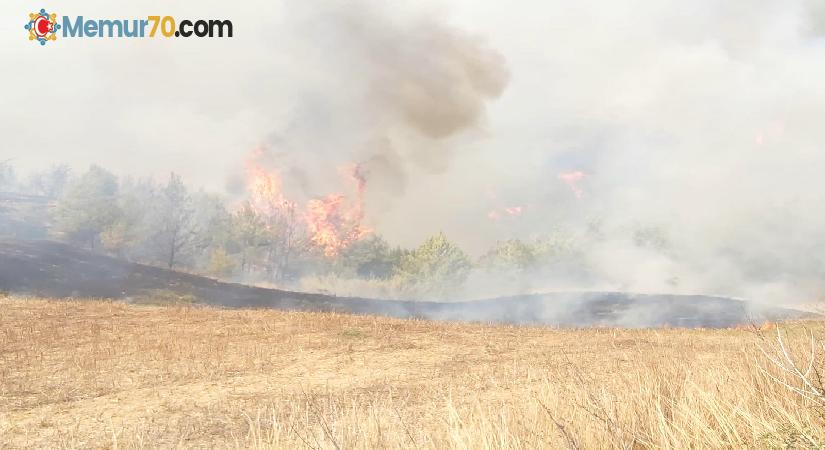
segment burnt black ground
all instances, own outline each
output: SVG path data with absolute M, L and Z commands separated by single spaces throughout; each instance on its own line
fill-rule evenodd
M 105 298 L 129 300 L 149 296 L 159 290 L 195 297 L 199 303 L 230 308 L 272 308 L 311 311 L 333 311 L 360 314 L 375 314 L 395 317 L 525 324 L 538 324 L 569 327 L 600 326 L 650 327 L 667 326 L 716 328 L 761 321 L 803 318 L 811 314 L 788 309 L 761 307 L 730 298 L 698 295 L 648 295 L 613 292 L 573 292 L 526 295 L 472 301 L 450 302 L 400 301 L 342 297 L 260 288 L 216 281 L 212 279 L 129 262 L 51 241 L 39 240 L 0 240 L 0 289 L 13 294 L 65 298 Z

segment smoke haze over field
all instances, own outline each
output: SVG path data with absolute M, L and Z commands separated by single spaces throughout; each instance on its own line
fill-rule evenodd
M 641 291 L 698 292 L 749 297 L 765 301 L 811 300 L 825 294 L 825 192 L 821 178 L 825 167 L 825 9 L 818 0 L 575 2 L 547 1 L 513 7 L 497 1 L 415 2 L 389 7 L 377 2 L 192 3 L 186 8 L 154 0 L 131 5 L 85 0 L 52 4 L 58 14 L 129 18 L 157 13 L 183 18 L 218 17 L 234 21 L 234 39 L 153 40 L 65 39 L 36 49 L 22 29 L 31 5 L 17 0 L 1 4 L 0 53 L 6 68 L 0 76 L 0 161 L 10 158 L 24 172 L 67 161 L 79 170 L 95 162 L 120 174 L 163 176 L 174 170 L 192 184 L 239 198 L 244 159 L 253 148 L 266 147 L 269 165 L 279 168 L 291 196 L 306 200 L 340 188 L 337 170 L 342 163 L 362 163 L 367 173 L 366 221 L 392 242 L 410 246 L 441 230 L 476 256 L 497 240 L 532 237 L 562 228 L 573 237 L 596 236 L 583 257 L 603 276 L 601 280 L 522 280 L 519 289 L 592 287 Z

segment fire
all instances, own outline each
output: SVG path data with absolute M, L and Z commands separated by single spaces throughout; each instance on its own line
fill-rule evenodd
M 573 171 L 571 172 L 563 172 L 558 175 L 558 178 L 566 184 L 567 184 L 577 198 L 581 198 L 584 193 L 583 189 L 579 186 L 579 182 L 586 177 L 584 173 L 580 171 Z
M 517 217 L 521 216 L 525 209 L 525 206 L 511 206 L 498 209 L 490 210 L 487 214 L 488 219 L 494 221 L 498 221 L 504 216 Z
M 301 209 L 297 203 L 288 199 L 284 194 L 282 180 L 277 170 L 264 168 L 260 161 L 265 155 L 264 149 L 256 149 L 247 162 L 247 188 L 250 196 L 249 204 L 255 211 L 266 219 L 268 229 L 279 218 L 296 217 L 302 219 L 309 242 L 323 251 L 324 255 L 331 258 L 337 256 L 345 249 L 372 232 L 372 230 L 362 225 L 364 214 L 364 196 L 366 185 L 366 177 L 359 165 L 355 164 L 342 168 L 341 172 L 355 184 L 356 201 L 350 202 L 342 193 L 332 193 L 320 198 L 312 199 Z
M 361 225 L 364 214 L 364 195 L 366 184 L 366 178 L 360 165 L 354 164 L 341 169 L 342 173 L 355 183 L 356 199 L 351 205 L 342 194 L 330 194 L 321 199 L 316 199 L 308 201 L 305 215 L 311 242 L 323 250 L 327 257 L 335 257 L 343 250 L 372 232 L 372 230 Z
M 497 221 L 505 217 L 520 217 L 525 210 L 527 206 L 518 205 L 506 206 L 502 206 L 503 202 L 499 200 L 499 196 L 496 190 L 491 186 L 487 186 L 485 189 L 485 193 L 488 200 L 495 205 L 493 209 L 489 210 L 487 214 L 487 218 L 492 221 Z
M 256 212 L 265 217 L 271 217 L 276 216 L 285 212 L 293 212 L 296 206 L 295 203 L 286 199 L 283 193 L 281 178 L 277 171 L 272 170 L 268 171 L 256 163 L 256 158 L 259 158 L 262 151 L 257 149 L 247 163 L 248 185 L 248 189 L 250 196 L 250 204 Z
M 330 194 L 324 198 L 310 200 L 307 204 L 305 216 L 311 242 L 324 251 L 325 256 L 332 258 L 339 255 L 341 251 L 369 234 L 372 231 L 361 226 L 361 212 L 359 208 L 350 208 L 342 194 Z

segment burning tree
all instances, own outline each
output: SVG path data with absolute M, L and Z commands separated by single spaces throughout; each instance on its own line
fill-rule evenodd
M 363 196 L 366 179 L 357 164 L 341 170 L 354 183 L 356 190 L 356 200 L 351 203 L 343 193 L 333 193 L 323 197 L 309 200 L 303 208 L 296 202 L 288 199 L 284 193 L 282 180 L 277 170 L 267 169 L 260 162 L 265 153 L 261 148 L 253 153 L 247 164 L 249 200 L 243 204 L 236 215 L 241 227 L 245 246 L 265 249 L 263 257 L 268 274 L 275 279 L 282 279 L 289 270 L 290 259 L 303 250 L 318 249 L 328 260 L 338 257 L 342 251 L 369 234 L 371 230 L 363 226 Z M 246 259 L 241 265 L 247 267 Z
M 356 201 L 351 205 L 343 195 L 338 193 L 330 194 L 323 198 L 310 200 L 307 204 L 305 216 L 310 240 L 315 246 L 322 250 L 326 257 L 331 258 L 339 256 L 342 251 L 371 233 L 370 229 L 363 227 L 361 223 L 364 215 L 363 206 L 363 199 L 366 182 L 365 177 L 359 165 L 355 164 L 341 169 L 342 173 L 352 180 L 356 188 Z
M 310 241 L 316 246 L 321 249 L 326 257 L 333 258 L 339 255 L 342 250 L 367 235 L 370 231 L 360 227 L 360 217 L 353 210 L 348 208 L 344 197 L 339 194 L 331 194 L 322 199 L 313 199 L 308 202 L 305 215 Z
M 283 279 L 288 270 L 290 258 L 303 244 L 299 227 L 296 203 L 288 200 L 283 194 L 280 176 L 274 171 L 268 171 L 255 163 L 254 158 L 247 166 L 249 176 L 248 187 L 250 198 L 241 208 L 237 214 L 242 229 L 242 238 L 245 248 L 256 248 L 263 251 L 264 266 L 269 277 L 273 279 Z M 248 267 L 248 261 L 245 254 L 242 266 Z

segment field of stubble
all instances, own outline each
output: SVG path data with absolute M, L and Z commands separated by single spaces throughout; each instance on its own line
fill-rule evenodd
M 770 377 L 803 387 L 797 379 L 773 366 L 758 348 L 771 345 L 749 330 L 686 330 L 558 329 L 426 322 L 343 315 L 253 310 L 226 310 L 173 306 L 138 306 L 102 301 L 53 301 L 38 299 L 0 299 L 0 448 L 187 448 L 196 447 L 361 449 L 365 448 L 814 448 L 825 441 L 825 420 L 815 398 L 806 399 Z M 783 325 L 792 353 L 803 360 L 811 342 L 804 329 L 825 336 L 824 324 L 810 322 Z M 762 336 L 775 340 L 775 329 Z

